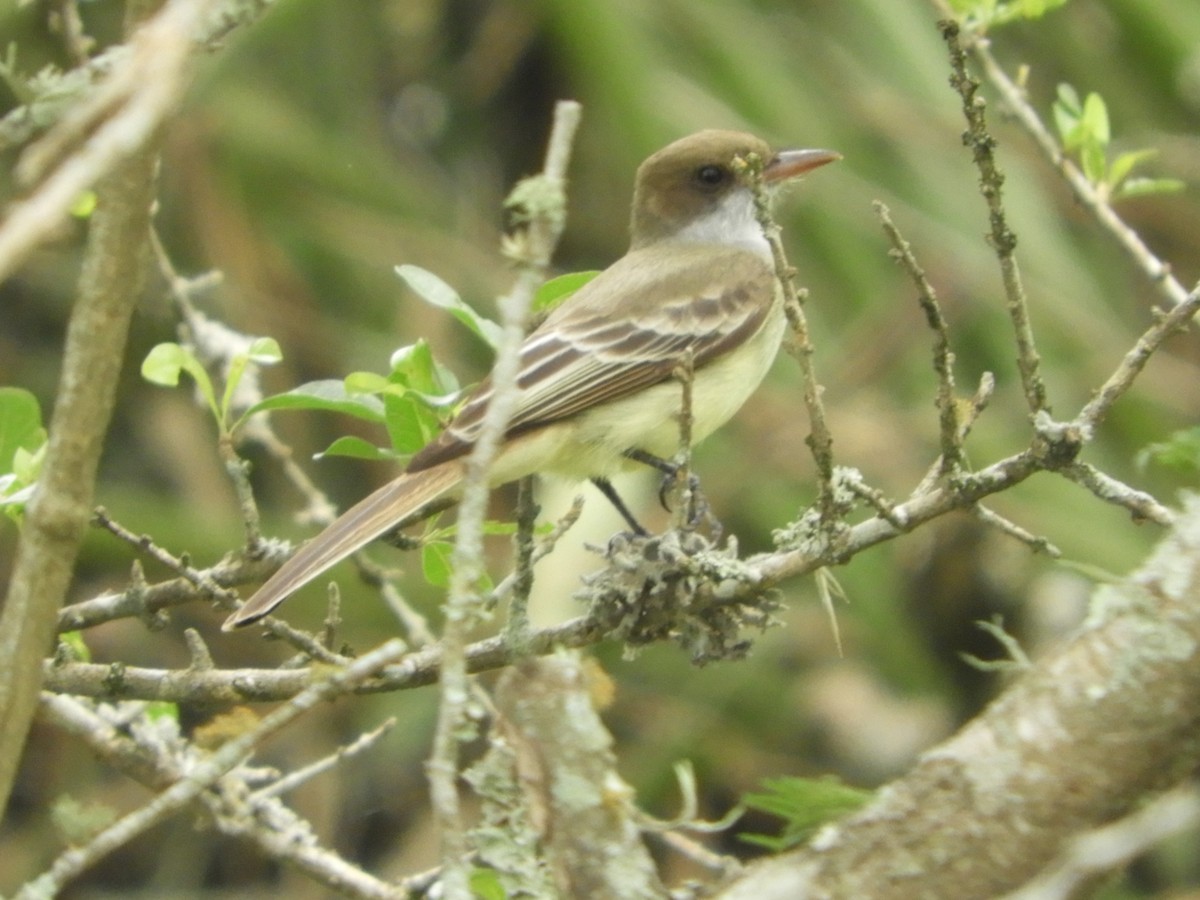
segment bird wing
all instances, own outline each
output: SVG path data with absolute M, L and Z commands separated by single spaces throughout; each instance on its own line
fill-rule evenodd
M 717 246 L 682 249 L 666 267 L 648 251 L 631 252 L 572 296 L 526 339 L 520 350 L 517 403 L 505 433 L 510 437 L 629 395 L 668 379 L 690 349 L 694 368 L 699 369 L 745 342 L 764 325 L 774 298 L 774 275 L 764 259 L 749 251 Z M 446 431 L 413 458 L 407 471 L 419 471 L 468 453 L 479 433 L 493 393 L 489 378 L 476 388 Z

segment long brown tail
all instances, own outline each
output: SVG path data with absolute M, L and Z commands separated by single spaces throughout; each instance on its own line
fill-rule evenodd
M 222 626 L 226 632 L 253 622 L 268 614 L 295 591 L 334 565 L 453 489 L 462 478 L 463 467 L 461 461 L 455 460 L 421 471 L 403 475 L 378 489 L 347 511 L 310 542 L 301 547 L 242 607 L 230 616 Z

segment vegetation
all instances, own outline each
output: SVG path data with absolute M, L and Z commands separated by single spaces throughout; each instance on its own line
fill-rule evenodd
M 1150 897 L 1200 882 L 1192 853 L 1200 802 L 1182 783 L 1197 763 L 1196 610 L 1200 509 L 1184 495 L 1198 472 L 1197 204 L 1200 8 L 1138 0 L 798 4 L 761 0 L 331 4 L 305 0 L 67 0 L 2 7 L 0 337 L 0 751 L 0 892 L 287 890 L 360 896 L 417 896 L 436 883 L 480 896 L 685 896 L 726 879 L 724 897 L 760 895 L 788 872 L 838 896 L 1064 896 L 1084 881 L 1097 897 Z M 656 532 L 653 568 L 594 490 L 543 483 L 529 491 L 497 491 L 484 522 L 449 514 L 334 571 L 335 590 L 311 586 L 262 629 L 222 634 L 224 611 L 335 513 L 388 479 L 446 418 L 460 390 L 487 372 L 518 294 L 543 309 L 623 252 L 632 175 L 639 160 L 676 137 L 706 127 L 743 127 L 780 145 L 832 147 L 845 157 L 777 205 L 783 247 L 803 289 L 801 363 L 785 354 L 747 408 L 689 460 L 732 545 L 677 530 L 649 474 L 621 486 Z M 538 178 L 561 98 L 579 101 L 564 202 Z M 1104 825 L 1120 852 L 1100 858 L 1074 839 Z M 818 873 L 803 843 L 834 818 Z M 955 872 L 908 863 L 952 856 Z

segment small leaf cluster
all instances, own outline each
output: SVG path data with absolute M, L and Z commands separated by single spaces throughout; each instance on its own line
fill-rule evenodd
M 992 27 L 1007 24 L 1014 21 L 1037 19 L 1046 13 L 1064 5 L 1068 0 L 949 0 L 949 4 L 954 13 L 966 27 L 982 31 Z
M 763 792 L 746 794 L 741 800 L 745 806 L 782 818 L 785 826 L 778 836 L 746 833 L 739 835 L 742 840 L 779 852 L 800 844 L 821 825 L 859 809 L 872 797 L 871 792 L 847 785 L 832 777 L 816 778 L 781 777 L 762 780 Z
M 191 347 L 168 342 L 154 347 L 143 362 L 142 376 L 154 384 L 175 387 L 184 372 L 192 378 L 202 399 L 212 413 L 223 438 L 231 437 L 253 414 L 270 411 L 322 411 L 346 414 L 382 427 L 389 439 L 385 447 L 353 435 L 339 437 L 316 457 L 338 456 L 393 461 L 412 455 L 436 437 L 456 410 L 463 393 L 453 372 L 436 360 L 428 343 L 422 339 L 393 352 L 387 372 L 355 371 L 340 379 L 326 379 L 310 382 L 265 398 L 239 412 L 232 408 L 238 386 L 251 365 L 270 365 L 283 359 L 279 344 L 269 337 L 251 340 L 246 351 L 232 357 L 220 396 L 211 376 Z M 446 311 L 494 351 L 502 336 L 502 326 L 478 313 L 448 284 L 432 272 L 410 265 L 401 265 L 395 271 L 405 284 L 430 305 Z M 431 529 L 421 540 L 423 572 L 430 585 L 443 586 L 449 584 L 455 527 L 450 526 Z M 588 271 L 568 274 L 547 281 L 536 293 L 533 303 L 534 315 L 544 315 L 599 273 Z M 515 526 L 488 522 L 485 534 L 513 534 Z M 0 463 L 4 444 L 4 425 L 0 420 Z M 485 577 L 480 590 L 491 589 Z M 3 416 L 3 399 L 0 395 L 0 416 Z M 0 500 L 5 485 L 0 479 Z
M 233 419 L 233 400 L 237 388 L 250 365 L 271 365 L 283 359 L 279 344 L 272 338 L 264 337 L 252 340 L 246 349 L 232 357 L 225 378 L 224 390 L 219 398 L 210 375 L 192 348 L 172 342 L 162 343 L 154 346 L 143 362 L 140 373 L 146 380 L 158 386 L 177 387 L 181 376 L 184 372 L 191 377 L 205 403 L 212 413 L 222 437 L 230 436 L 252 413 L 253 408 L 243 412 L 237 419 Z
M 1174 432 L 1166 441 L 1151 444 L 1142 449 L 1137 456 L 1137 464 L 1143 468 L 1152 463 L 1183 473 L 1200 473 L 1200 426 Z
M 0 387 L 0 509 L 10 518 L 19 523 L 26 504 L 32 495 L 45 456 L 47 445 L 47 433 L 43 426 L 40 408 L 36 397 L 24 389 L 13 387 Z
M 1108 151 L 1112 136 L 1106 103 L 1100 95 L 1092 92 L 1082 99 L 1072 85 L 1064 83 L 1059 85 L 1053 112 L 1055 122 L 1066 151 L 1077 155 L 1085 175 L 1106 200 L 1181 191 L 1184 186 L 1180 180 L 1168 178 L 1130 177 L 1134 169 L 1157 154 L 1157 150 L 1150 148 L 1124 152 L 1109 161 Z

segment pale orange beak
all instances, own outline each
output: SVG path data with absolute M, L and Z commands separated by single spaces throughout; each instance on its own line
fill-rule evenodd
M 775 183 L 787 180 L 806 173 L 829 163 L 840 160 L 842 155 L 834 151 L 819 149 L 781 150 L 768 162 L 763 171 L 763 179 L 768 183 Z

